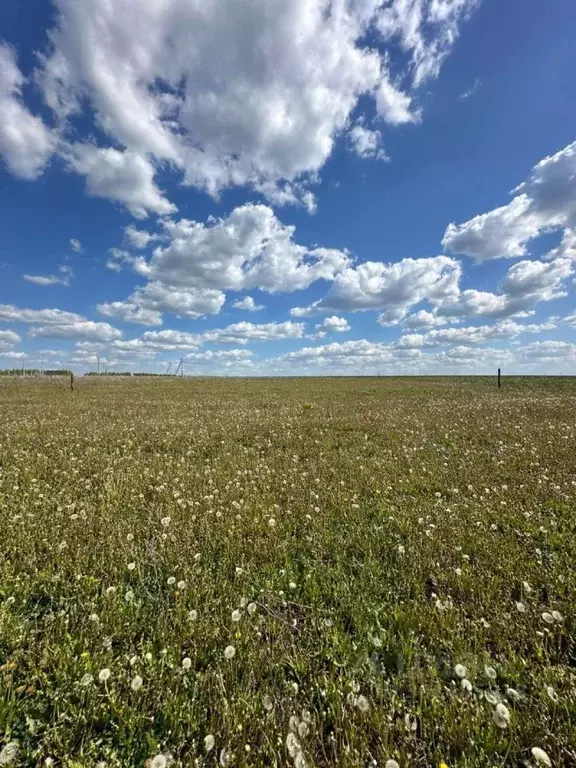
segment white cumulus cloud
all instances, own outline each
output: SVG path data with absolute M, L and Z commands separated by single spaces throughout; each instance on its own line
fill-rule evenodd
M 528 179 L 513 190 L 514 198 L 506 205 L 475 217 L 460 225 L 452 223 L 447 227 L 443 240 L 443 246 L 455 253 L 465 254 L 479 261 L 497 258 L 512 258 L 525 256 L 528 251 L 528 243 L 539 235 L 552 231 L 576 226 L 576 141 L 555 154 L 540 161 L 532 170 Z

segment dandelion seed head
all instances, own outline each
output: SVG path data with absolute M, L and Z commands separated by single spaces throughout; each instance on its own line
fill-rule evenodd
M 82 677 L 80 681 L 80 686 L 81 684 L 84 688 L 92 683 L 94 679 L 93 675 L 89 673 L 85 673 Z
M 197 610 L 193 609 L 189 611 L 188 616 L 189 620 L 192 621 L 196 621 L 198 617 L 198 613 Z
M 231 617 L 232 621 L 235 622 L 239 622 L 241 618 L 241 614 L 240 610 L 237 609 L 232 612 Z
M 496 670 L 492 667 L 486 664 L 484 668 L 486 676 L 491 680 L 496 680 L 497 676 L 497 674 Z
M 552 686 L 548 685 L 545 689 L 548 696 L 552 701 L 556 703 L 559 699 L 558 695 Z
M 127 567 L 129 571 L 131 571 L 135 570 L 136 566 L 136 563 L 134 562 L 130 562 Z
M 547 753 L 543 749 L 539 747 L 532 747 L 531 751 L 532 755 L 536 762 L 540 766 L 546 766 L 546 768 L 551 768 L 552 764 L 551 760 Z
M 542 619 L 548 624 L 553 624 L 554 622 L 554 618 L 552 614 L 548 612 L 543 612 L 541 615 Z
M 181 665 L 183 669 L 187 671 L 191 668 L 192 664 L 192 660 L 188 657 L 184 657 Z
M 462 678 L 461 681 L 461 689 L 467 692 L 472 692 L 473 687 L 472 686 L 471 682 L 466 678 Z
M 273 704 L 272 698 L 267 694 L 263 696 L 263 705 L 265 710 L 269 712 L 272 711 L 274 705 Z
M 493 719 L 495 723 L 499 728 L 503 729 L 508 728 L 510 721 L 510 713 L 508 709 L 504 704 L 500 702 L 496 706 L 493 715 Z
M 162 754 L 158 754 L 151 760 L 151 768 L 167 768 L 168 764 L 168 760 L 166 756 Z
M 100 682 L 105 682 L 109 679 L 111 675 L 111 671 L 110 668 L 103 668 L 99 673 L 98 677 Z
M 180 590 L 184 590 L 186 587 L 186 581 L 182 580 L 179 580 L 177 584 L 177 588 Z
M 131 590 L 127 590 L 124 597 L 126 602 L 132 602 L 134 598 L 134 592 Z
M 234 646 L 230 645 L 226 647 L 224 651 L 224 655 L 226 659 L 230 660 L 235 657 L 236 651 L 236 650 Z
M 465 666 L 461 664 L 456 664 L 454 668 L 454 672 L 458 677 L 463 678 L 467 677 L 467 670 Z
M 171 518 L 168 516 L 161 518 L 161 522 L 162 526 L 167 527 L 169 526 L 171 522 Z
M 396 760 L 392 759 L 388 759 L 385 764 L 385 768 L 400 768 L 399 764 Z
M 171 586 L 175 584 L 176 582 L 176 578 L 173 576 L 172 576 L 168 578 L 167 581 L 168 586 Z
M 0 765 L 9 765 L 13 764 L 16 760 L 18 755 L 19 749 L 19 742 L 15 740 L 12 740 L 5 745 L 0 752 Z
M 140 690 L 141 689 L 143 684 L 143 680 L 141 676 L 137 675 L 132 679 L 131 684 L 131 689 L 136 692 Z
M 364 713 L 369 710 L 369 703 L 367 699 L 364 695 L 359 695 L 356 699 L 356 705 L 359 710 Z
M 256 603 L 252 602 L 250 602 L 247 606 L 247 612 L 251 615 L 255 614 L 257 607 Z
M 215 744 L 215 737 L 211 734 L 209 734 L 205 737 L 204 742 L 204 746 L 206 753 L 208 753 L 214 748 Z

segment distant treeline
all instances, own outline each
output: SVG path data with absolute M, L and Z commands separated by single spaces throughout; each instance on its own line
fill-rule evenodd
M 159 377 L 163 377 L 168 375 L 164 373 L 142 372 L 132 372 L 110 371 L 100 373 L 93 371 L 84 374 L 87 376 L 131 376 L 148 377 L 152 376 Z
M 0 370 L 0 376 L 22 376 L 20 375 L 37 376 L 43 375 L 46 376 L 69 376 L 72 372 L 66 369 L 56 370 L 44 370 L 28 368 L 14 368 L 12 369 L 8 369 Z

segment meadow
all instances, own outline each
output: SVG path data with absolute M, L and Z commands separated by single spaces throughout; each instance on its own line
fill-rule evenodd
M 65 379 L 0 380 L 0 765 L 85 767 L 168 766 L 419 767 L 576 766 L 576 379 L 506 378 L 498 391 L 495 378 L 173 379 L 109 379 L 78 377 L 72 394 Z

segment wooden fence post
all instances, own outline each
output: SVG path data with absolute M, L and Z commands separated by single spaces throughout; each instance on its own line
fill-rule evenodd
M 71 371 L 70 378 L 70 389 L 73 393 L 74 389 L 74 375 Z
M 498 388 L 501 388 L 501 370 L 502 369 L 498 368 Z

